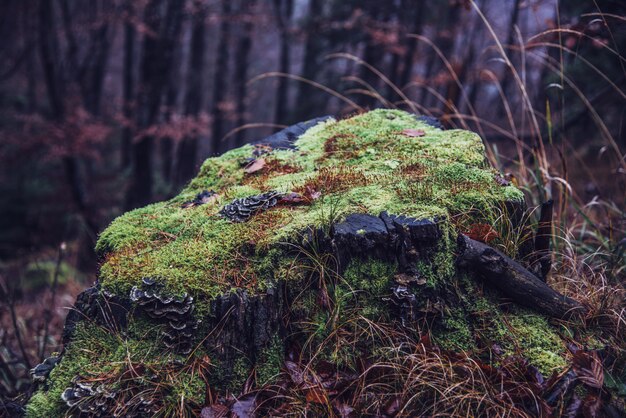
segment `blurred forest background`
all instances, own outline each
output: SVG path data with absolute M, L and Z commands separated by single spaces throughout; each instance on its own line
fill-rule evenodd
M 443 0 L 439 1 L 389 0 L 4 0 L 0 1 L 0 342 L 0 399 L 12 398 L 30 386 L 27 370 L 59 346 L 62 322 L 77 293 L 96 278 L 97 261 L 92 250 L 98 234 L 113 218 L 127 210 L 173 196 L 190 180 L 206 157 L 261 138 L 289 124 L 327 114 L 339 116 L 377 107 L 397 107 L 437 117 L 447 126 L 477 130 L 489 145 L 490 156 L 503 172 L 512 171 L 524 186 L 531 177 L 538 202 L 564 190 L 576 208 L 594 208 L 606 245 L 616 246 L 623 237 L 626 181 L 626 58 L 626 4 L 621 0 Z

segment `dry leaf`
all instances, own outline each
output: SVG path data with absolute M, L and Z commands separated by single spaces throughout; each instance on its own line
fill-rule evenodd
M 426 135 L 425 131 L 421 129 L 406 129 L 401 132 L 406 136 L 413 137 L 422 137 Z
M 280 202 L 280 203 L 285 204 L 298 204 L 303 203 L 307 201 L 303 196 L 297 193 L 288 193 L 281 197 Z
M 326 395 L 324 390 L 318 387 L 314 387 L 309 389 L 308 389 L 306 393 L 306 398 L 307 402 L 322 404 L 325 404 L 327 399 Z
M 250 163 L 244 168 L 244 172 L 248 174 L 251 174 L 261 170 L 265 167 L 267 161 L 263 158 L 259 158 L 257 159 L 256 159 Z
M 487 243 L 499 237 L 498 233 L 491 225 L 479 223 L 475 223 L 477 224 L 472 224 L 466 234 L 470 238 L 482 242 Z

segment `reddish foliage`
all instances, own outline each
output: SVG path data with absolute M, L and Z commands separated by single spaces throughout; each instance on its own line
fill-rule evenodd
M 491 225 L 479 223 L 474 224 L 470 225 L 469 230 L 465 234 L 470 238 L 484 243 L 488 243 L 499 237 L 498 233 Z

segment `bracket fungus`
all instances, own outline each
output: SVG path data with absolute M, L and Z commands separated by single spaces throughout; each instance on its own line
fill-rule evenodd
M 130 296 L 131 301 L 135 302 L 147 315 L 158 323 L 163 324 L 164 328 L 161 332 L 164 344 L 169 348 L 186 355 L 191 351 L 194 332 L 197 328 L 199 322 L 193 316 L 193 298 L 186 293 L 181 297 L 166 295 L 162 284 L 151 278 L 143 277 L 141 288 L 136 286 L 131 289 Z
M 247 220 L 256 213 L 266 210 L 277 205 L 283 194 L 275 191 L 270 191 L 262 194 L 236 199 L 229 204 L 225 205 L 220 212 L 221 215 L 234 222 L 243 222 Z

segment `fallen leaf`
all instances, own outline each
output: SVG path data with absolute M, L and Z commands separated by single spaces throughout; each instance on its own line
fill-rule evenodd
M 252 174 L 263 169 L 264 168 L 266 164 L 266 160 L 263 158 L 258 158 L 248 164 L 244 169 L 244 172 L 248 174 Z
M 341 418 L 351 418 L 356 416 L 355 411 L 355 409 L 344 402 L 341 402 L 337 400 L 333 401 L 333 406 L 336 410 Z
M 301 195 L 297 193 L 288 193 L 284 195 L 280 198 L 280 203 L 293 204 L 297 204 L 306 202 L 307 199 L 306 199 Z
M 310 186 L 307 185 L 306 188 L 306 195 L 309 200 L 315 200 L 321 197 L 321 192 L 316 190 Z
M 421 129 L 406 129 L 402 131 L 402 134 L 409 137 L 422 137 L 426 135 L 425 131 Z
M 493 240 L 499 236 L 498 232 L 491 226 L 487 224 L 477 223 L 471 225 L 468 232 L 466 234 L 468 237 L 477 241 L 488 243 Z
M 255 411 L 257 407 L 257 401 L 256 403 L 257 393 L 247 393 L 236 400 L 231 409 L 233 415 L 238 418 L 247 418 L 255 416 Z
M 306 393 L 306 398 L 307 402 L 322 404 L 324 404 L 327 402 L 327 398 L 326 394 L 324 390 L 318 387 L 315 387 L 308 389 Z
M 302 384 L 304 381 L 303 372 L 301 368 L 297 363 L 290 361 L 285 361 L 284 365 L 291 378 L 292 382 L 298 385 Z
M 201 413 L 201 418 L 220 418 L 227 417 L 229 412 L 230 412 L 229 408 L 223 405 L 219 405 L 215 404 L 217 405 L 213 405 L 206 407 L 202 408 Z

